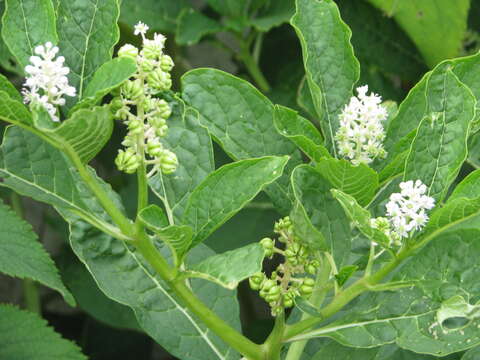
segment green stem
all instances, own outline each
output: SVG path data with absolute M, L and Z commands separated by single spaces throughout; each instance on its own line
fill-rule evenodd
M 26 278 L 23 281 L 23 288 L 24 302 L 25 308 L 34 313 L 41 314 L 41 303 L 39 294 L 37 286 L 34 280 Z M 10 197 L 12 207 L 15 212 L 19 217 L 23 219 L 24 215 L 23 206 L 21 201 L 21 197 L 13 191 Z
M 406 249 L 397 255 L 397 257 L 388 263 L 374 274 L 360 279 L 344 290 L 337 294 L 330 304 L 320 310 L 321 317 L 309 318 L 287 327 L 285 334 L 284 341 L 288 341 L 319 323 L 327 319 L 338 312 L 348 303 L 364 292 L 369 290 L 374 285 L 378 283 L 402 262 L 406 258 L 411 255 L 412 249 Z
M 97 198 L 104 209 L 114 222 L 127 237 L 132 237 L 134 230 L 131 222 L 121 211 L 109 196 L 98 181 L 86 167 L 82 162 L 75 151 L 69 147 L 62 148 L 63 149 L 76 168 L 80 176 L 93 193 Z
M 137 142 L 137 153 L 140 157 L 141 161 L 140 165 L 137 170 L 138 189 L 137 210 L 137 215 L 144 208 L 148 205 L 148 191 L 147 170 L 145 156 L 145 136 L 144 129 L 145 117 L 145 113 L 144 109 L 142 105 L 144 98 L 142 97 L 139 101 L 139 105 L 137 105 L 137 118 L 142 124 L 143 131 L 138 135 Z M 141 77 L 142 87 L 144 86 L 144 82 L 143 77 Z
M 238 53 L 238 58 L 243 62 L 248 72 L 260 89 L 261 91 L 265 93 L 270 91 L 270 86 L 254 58 L 251 54 L 248 45 L 245 40 L 241 40 L 241 49 L 239 55 Z
M 275 321 L 274 327 L 272 331 L 266 341 L 262 346 L 264 350 L 264 359 L 273 360 L 279 360 L 281 352 L 282 346 L 282 341 L 284 333 L 285 327 L 285 314 L 283 310 L 280 314 L 276 316 Z
M 187 286 L 176 275 L 176 270 L 171 267 L 159 253 L 145 232 L 142 229 L 138 236 L 138 241 L 135 243 L 139 251 L 156 271 L 167 283 L 172 291 L 194 315 L 204 322 L 207 327 L 228 344 L 250 360 L 264 360 L 261 346 L 254 343 L 235 330 L 222 319 L 217 316 L 213 311 L 197 298 Z
M 37 314 L 41 314 L 41 305 L 40 298 L 37 286 L 34 280 L 26 278 L 23 281 L 24 304 L 26 309 Z

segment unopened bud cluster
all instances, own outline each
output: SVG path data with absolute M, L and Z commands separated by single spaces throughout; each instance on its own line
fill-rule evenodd
M 306 247 L 300 243 L 298 238 L 293 234 L 293 225 L 288 216 L 275 223 L 274 232 L 279 235 L 277 241 L 284 244 L 284 250 L 276 247 L 276 241 L 270 238 L 264 238 L 260 242 L 264 248 L 266 256 L 270 258 L 276 253 L 284 256 L 284 262 L 280 264 L 273 273 L 269 276 L 262 272 L 253 275 L 249 280 L 250 286 L 253 290 L 257 290 L 262 298 L 269 303 L 273 316 L 280 314 L 286 308 L 292 307 L 297 296 L 307 297 L 311 295 L 315 284 L 315 280 L 307 275 L 315 275 L 320 265 L 319 261 L 315 259 L 311 251 Z
M 137 72 L 121 86 L 118 96 L 114 98 L 111 105 L 117 119 L 123 121 L 128 128 L 128 133 L 122 143 L 126 149 L 120 150 L 115 162 L 119 170 L 129 173 L 134 173 L 143 162 L 154 167 L 147 176 L 151 176 L 160 170 L 163 174 L 169 174 L 174 172 L 179 164 L 176 155 L 162 144 L 161 139 L 167 135 L 168 129 L 167 121 L 172 112 L 168 103 L 159 97 L 161 93 L 170 89 L 172 84 L 170 73 L 174 65 L 172 59 L 163 52 L 166 38 L 160 34 L 154 34 L 154 39 L 146 39 L 146 33 L 149 27 L 142 23 L 135 25 L 135 35 L 141 34 L 143 41 L 141 50 L 129 44 L 123 46 L 117 54 L 121 57 L 129 57 L 135 60 L 137 65 Z

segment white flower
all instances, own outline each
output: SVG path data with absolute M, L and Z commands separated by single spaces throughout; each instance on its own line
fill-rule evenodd
M 378 157 L 382 158 L 387 156 L 382 144 L 385 137 L 385 133 L 381 122 L 387 118 L 387 110 L 381 105 L 381 97 L 373 93 L 367 96 L 368 86 L 357 87 L 358 97 L 353 96 L 345 107 L 340 116 L 340 127 L 336 133 L 335 138 L 340 155 L 351 160 L 354 165 L 362 163 L 368 164 Z
M 42 106 L 48 111 L 53 121 L 59 121 L 56 112 L 56 106 L 63 106 L 65 103 L 64 95 L 72 97 L 76 95 L 76 89 L 69 85 L 67 76 L 70 70 L 64 64 L 65 59 L 61 56 L 55 59 L 59 49 L 50 42 L 48 42 L 44 45 L 37 46 L 33 51 L 39 56 L 30 56 L 31 65 L 28 65 L 24 68 L 27 75 L 22 92 L 24 96 L 25 103 L 30 103 Z
M 412 231 L 421 230 L 429 220 L 425 210 L 429 210 L 434 207 L 435 201 L 432 197 L 425 195 L 427 188 L 419 179 L 414 182 L 412 180 L 400 183 L 401 192 L 391 194 L 389 201 L 386 205 L 387 215 L 394 231 L 401 237 L 408 237 Z
M 149 26 L 144 23 L 140 21 L 134 26 L 134 35 L 138 35 L 141 34 L 143 38 L 149 29 Z

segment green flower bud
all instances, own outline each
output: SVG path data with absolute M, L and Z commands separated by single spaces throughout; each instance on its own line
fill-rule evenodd
M 290 231 L 292 226 L 292 224 L 290 219 L 288 216 L 281 219 L 275 223 L 274 228 L 274 232 L 279 233 L 283 231 Z
M 135 120 L 130 120 L 128 123 L 128 128 L 130 133 L 133 134 L 139 134 L 143 129 L 143 124 L 140 120 L 134 119 Z
M 308 278 L 308 277 L 303 280 L 303 285 L 305 285 L 313 287 L 315 284 L 315 280 L 311 278 Z
M 251 289 L 255 290 L 259 290 L 261 288 L 261 284 L 263 280 L 259 282 L 257 278 L 255 278 L 255 275 L 251 277 L 249 279 L 249 284 L 251 288 Z
M 162 156 L 160 158 L 160 167 L 163 173 L 166 174 L 170 174 L 176 171 L 178 164 L 178 160 L 176 154 L 170 151 L 165 149 L 163 152 Z
M 170 74 L 160 69 L 157 69 L 149 74 L 147 78 L 147 82 L 150 87 L 155 90 L 160 91 L 164 91 L 170 89 L 172 85 L 171 77 Z
M 293 299 L 288 297 L 284 296 L 283 300 L 283 304 L 285 308 L 289 308 L 293 306 L 294 304 L 294 303 Z
M 316 260 L 314 260 L 310 262 L 305 266 L 305 271 L 308 273 L 313 275 L 316 274 L 317 270 L 318 269 L 320 265 L 318 261 Z
M 165 100 L 161 99 L 157 101 L 156 107 L 158 115 L 164 119 L 168 119 L 171 115 L 172 111 L 170 106 L 169 105 Z
M 310 286 L 305 285 L 301 285 L 299 289 L 301 295 L 303 296 L 307 296 L 312 294 L 313 290 L 314 289 Z
M 131 147 L 125 150 L 127 151 L 120 150 L 115 160 L 116 165 L 119 170 L 129 174 L 134 173 L 140 165 L 141 161 L 140 157 L 139 157 Z
M 154 39 L 150 40 L 151 39 L 145 39 L 143 43 L 143 47 L 142 54 L 145 58 L 153 60 L 155 60 L 161 56 L 162 56 L 162 52 L 165 44 L 166 39 L 163 35 L 155 33 L 154 35 Z
M 164 149 L 161 143 L 158 141 L 152 140 L 154 141 L 148 141 L 146 147 L 146 152 L 153 157 L 160 157 L 163 153 Z
M 122 99 L 119 97 L 114 97 L 110 103 L 110 110 L 114 113 L 115 113 L 119 110 L 123 108 L 124 106 Z
M 128 58 L 136 59 L 138 55 L 138 49 L 134 46 L 130 44 L 126 44 L 120 48 L 118 52 L 118 56 L 121 57 L 130 57 Z
M 130 115 L 131 115 L 130 110 L 128 106 L 122 106 L 119 110 L 118 109 L 114 115 L 115 118 L 119 120 L 127 120 Z
M 145 73 L 149 73 L 153 71 L 154 70 L 156 65 L 154 61 L 143 57 L 140 66 L 141 70 Z
M 160 67 L 163 71 L 168 72 L 169 72 L 173 69 L 174 65 L 174 63 L 172 59 L 169 55 L 162 55 L 160 61 Z
M 291 257 L 295 257 L 296 254 L 295 253 L 291 248 L 287 248 L 284 252 L 285 256 L 289 258 Z
M 126 98 L 131 99 L 137 99 L 143 95 L 144 94 L 144 90 L 142 84 L 142 82 L 138 79 L 132 81 L 128 80 L 124 82 L 121 89 L 122 93 Z
M 270 279 L 268 279 L 263 283 L 262 288 L 262 290 L 267 291 L 267 292 L 273 287 L 277 285 L 277 282 Z

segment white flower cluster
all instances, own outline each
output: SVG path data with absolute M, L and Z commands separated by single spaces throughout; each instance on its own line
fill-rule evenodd
M 146 24 L 140 22 L 135 26 L 134 35 L 142 35 L 143 43 L 141 51 L 134 46 L 129 44 L 124 45 L 118 52 L 119 57 L 129 57 L 135 60 L 137 65 L 137 72 L 121 86 L 119 96 L 114 100 L 115 114 L 116 118 L 123 121 L 127 125 L 129 132 L 122 143 L 127 149 L 120 150 L 116 160 L 117 167 L 122 171 L 129 173 L 135 172 L 142 162 L 154 167 L 147 175 L 152 177 L 159 169 L 165 174 L 173 173 L 179 164 L 175 153 L 165 148 L 160 139 L 166 136 L 168 129 L 167 120 L 171 114 L 171 108 L 165 100 L 157 97 L 159 93 L 170 89 L 172 84 L 170 72 L 174 65 L 172 59 L 167 55 L 163 53 L 166 38 L 162 35 L 155 33 L 153 39 L 147 39 L 145 35 L 149 28 Z M 149 156 L 148 160 L 143 159 L 145 154 Z
M 25 103 L 30 103 L 34 105 L 39 105 L 45 108 L 53 121 L 59 121 L 56 106 L 63 106 L 65 103 L 64 95 L 72 97 L 76 95 L 76 89 L 69 85 L 67 76 L 70 70 L 64 64 L 65 58 L 61 56 L 55 58 L 60 49 L 48 41 L 46 44 L 35 47 L 34 52 L 39 56 L 30 56 L 31 65 L 25 66 L 25 71 L 28 75 L 24 84 L 25 87 L 22 92 L 24 96 Z
M 368 86 L 357 87 L 358 97 L 353 96 L 345 107 L 340 116 L 340 126 L 335 136 L 335 138 L 340 155 L 351 160 L 354 165 L 371 163 L 376 158 L 383 158 L 387 155 L 382 144 L 385 134 L 382 123 L 387 117 L 387 110 L 381 105 L 381 97 L 373 93 L 367 96 Z
M 425 195 L 427 188 L 419 179 L 414 182 L 410 181 L 400 183 L 401 192 L 391 194 L 389 201 L 386 205 L 387 215 L 393 231 L 401 238 L 409 237 L 413 231 L 418 230 L 425 226 L 428 220 L 426 212 L 434 207 L 435 202 L 432 197 Z

